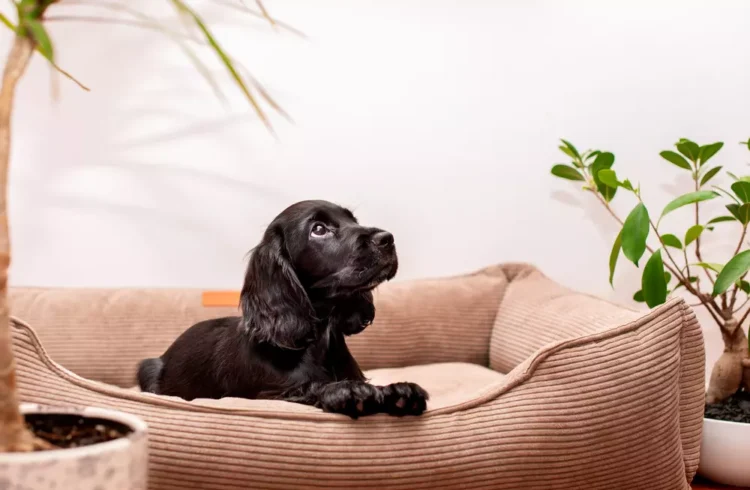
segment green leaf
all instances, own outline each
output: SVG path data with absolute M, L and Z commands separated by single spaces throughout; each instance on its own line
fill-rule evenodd
M 667 285 L 665 280 L 664 269 L 661 253 L 661 248 L 651 255 L 644 268 L 642 276 L 642 286 L 643 296 L 648 306 L 652 308 L 665 302 L 667 295 Z
M 747 294 L 750 294 L 750 282 L 749 282 L 745 280 L 741 280 L 739 286 L 741 290 Z
M 671 272 L 665 271 L 664 274 L 665 281 L 667 285 L 668 285 L 672 278 Z
M 201 17 L 183 0 L 171 0 L 178 12 L 185 14 L 192 18 L 196 25 L 203 34 L 210 47 L 218 57 L 248 101 L 253 107 L 257 115 L 261 120 L 269 131 L 273 132 L 270 122 L 268 118 L 253 95 L 230 58 L 215 38 Z
M 627 179 L 625 179 L 621 184 L 622 187 L 630 191 L 634 191 L 634 189 L 631 182 Z
M 727 289 L 744 275 L 750 268 L 750 250 L 747 250 L 736 255 L 726 264 L 718 275 L 715 282 L 713 292 L 714 296 L 724 293 Z
M 593 151 L 585 156 L 585 160 L 589 160 L 596 157 L 597 156 L 601 153 L 599 150 L 597 150 Z
M 711 186 L 716 190 L 721 192 L 734 201 L 739 204 L 739 201 L 733 194 L 718 186 Z
M 708 270 L 712 270 L 718 273 L 720 273 L 724 266 L 725 265 L 714 263 L 698 262 L 700 263 L 691 264 L 693 265 L 701 267 Z
M 649 232 L 649 216 L 646 207 L 640 202 L 629 214 L 624 223 L 622 230 L 622 246 L 623 254 L 637 266 L 646 249 L 646 242 Z
M 704 227 L 701 225 L 694 225 L 688 229 L 685 235 L 685 248 L 687 246 L 698 238 L 704 230 Z
M 30 33 L 36 44 L 39 52 L 50 62 L 54 63 L 54 51 L 52 43 L 42 23 L 33 19 L 25 19 L 22 25 L 29 29 Z
M 672 151 L 666 150 L 668 151 L 662 151 L 660 154 L 663 158 L 677 166 L 684 169 L 688 170 L 692 169 L 690 165 L 687 160 L 677 153 Z
M 683 206 L 712 199 L 718 196 L 718 193 L 711 191 L 696 191 L 680 196 L 669 203 L 667 205 L 662 212 L 660 220 L 669 213 Z
M 744 225 L 750 224 L 750 203 L 743 203 L 742 205 L 732 204 L 726 205 L 726 207 L 733 215 L 739 221 Z
M 750 203 L 743 203 L 738 210 L 738 218 L 740 222 L 744 225 L 748 225 L 750 222 Z
M 633 296 L 633 300 L 637 302 L 645 302 L 645 301 L 642 290 L 638 290 Z
M 569 142 L 561 138 L 561 142 L 564 144 L 559 147 L 559 149 L 575 160 L 581 160 L 580 155 L 575 147 Z
M 665 234 L 661 236 L 663 245 L 668 246 L 679 249 L 683 248 L 682 244 L 678 237 L 673 234 Z
M 610 169 L 603 169 L 598 172 L 598 176 L 600 181 L 604 184 L 610 187 L 615 188 L 622 184 L 617 180 L 616 172 Z
M 741 145 L 746 145 L 749 151 L 750 149 L 750 139 L 749 139 L 745 142 L 740 142 Z
M 720 216 L 709 221 L 707 224 L 712 224 L 721 222 L 732 221 L 736 221 L 737 219 L 736 217 L 732 216 Z
M 675 145 L 680 153 L 690 160 L 694 162 L 698 160 L 700 152 L 700 147 L 695 143 L 689 140 L 683 138 Z
M 610 255 L 609 260 L 609 281 L 610 285 L 613 285 L 613 279 L 617 262 L 621 248 L 622 238 L 622 229 L 618 234 L 613 245 Z
M 742 180 L 735 182 L 731 185 L 731 189 L 743 203 L 750 202 L 750 183 Z
M 701 146 L 699 150 L 699 160 L 701 165 L 703 165 L 711 158 L 720 150 L 721 150 L 724 144 L 723 142 L 717 142 L 712 144 Z
M 732 179 L 736 181 L 741 180 L 736 175 L 731 172 L 727 171 L 727 173 Z
M 584 181 L 585 179 L 581 173 L 577 170 L 571 166 L 562 164 L 557 164 L 552 167 L 551 172 L 554 175 L 558 177 L 570 180 L 579 181 Z
M 580 158 L 580 155 L 577 149 L 568 141 L 564 139 L 561 139 L 561 142 L 573 153 L 574 157 L 579 158 Z
M 720 171 L 722 167 L 721 166 L 717 166 L 717 167 L 712 168 L 706 172 L 706 173 L 702 178 L 699 185 L 703 186 L 709 181 Z
M 608 203 L 612 200 L 616 193 L 617 187 L 610 186 L 600 180 L 599 173 L 603 170 L 612 168 L 615 158 L 613 154 L 609 152 L 600 152 L 597 156 L 595 160 L 591 165 L 591 172 L 593 176 L 599 192 Z
M 16 27 L 1 11 L 0 14 L 0 22 L 10 29 L 11 31 L 16 32 Z

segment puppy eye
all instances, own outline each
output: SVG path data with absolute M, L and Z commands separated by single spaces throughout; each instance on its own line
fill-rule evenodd
M 311 234 L 311 235 L 319 237 L 325 236 L 328 232 L 328 229 L 323 225 L 319 223 L 317 223 L 312 227 Z

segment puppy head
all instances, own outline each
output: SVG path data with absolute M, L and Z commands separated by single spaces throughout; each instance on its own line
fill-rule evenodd
M 244 325 L 259 340 L 271 342 L 283 347 L 296 348 L 312 340 L 316 334 L 314 330 L 315 314 L 311 298 L 317 302 L 345 298 L 371 290 L 379 284 L 394 277 L 397 271 L 398 263 L 393 236 L 384 230 L 359 225 L 351 211 L 326 201 L 302 201 L 291 206 L 278 215 L 269 226 L 261 242 L 253 251 L 247 271 L 241 297 Z

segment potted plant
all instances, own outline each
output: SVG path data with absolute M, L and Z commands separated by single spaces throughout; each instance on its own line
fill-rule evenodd
M 91 407 L 45 407 L 33 405 L 19 405 L 10 335 L 10 313 L 7 298 L 8 268 L 11 256 L 7 212 L 8 171 L 10 160 L 11 120 L 15 90 L 35 52 L 41 54 L 54 69 L 87 90 L 85 86 L 57 66 L 54 46 L 47 30 L 48 23 L 54 20 L 111 22 L 115 24 L 157 29 L 179 44 L 219 96 L 222 92 L 193 47 L 205 47 L 211 55 L 216 56 L 234 84 L 241 90 L 253 109 L 270 130 L 269 120 L 260 104 L 262 100 L 283 115 L 281 109 L 247 71 L 226 53 L 201 17 L 186 0 L 166 0 L 182 18 L 185 31 L 172 31 L 148 16 L 124 4 L 106 3 L 90 5 L 125 17 L 87 17 L 72 15 L 55 15 L 57 8 L 66 5 L 65 0 L 14 0 L 15 20 L 0 13 L 0 21 L 14 33 L 12 46 L 5 62 L 0 91 L 0 470 L 0 488 L 75 488 L 81 490 L 93 488 L 145 489 L 147 465 L 146 426 L 140 419 L 128 414 Z M 261 17 L 273 25 L 281 25 L 271 18 L 258 0 L 258 13 L 240 3 L 216 3 Z
M 732 181 L 728 189 L 715 184 L 722 167 L 708 163 L 723 147 L 723 142 L 701 145 L 687 139 L 681 139 L 672 150 L 661 151 L 661 158 L 689 176 L 693 184 L 688 192 L 673 199 L 657 214 L 650 213 L 643 200 L 640 185 L 621 178 L 613 168 L 615 157 L 611 152 L 595 150 L 580 152 L 570 142 L 563 140 L 560 149 L 571 160 L 571 164 L 555 164 L 550 173 L 560 178 L 582 183 L 582 190 L 592 195 L 622 227 L 614 241 L 609 260 L 609 281 L 611 285 L 620 254 L 642 270 L 641 287 L 633 296 L 634 300 L 655 308 L 676 293 L 689 295 L 697 300 L 696 306 L 705 308 L 720 330 L 725 348 L 712 369 L 707 387 L 700 473 L 716 482 L 740 486 L 750 486 L 750 467 L 744 457 L 750 450 L 750 357 L 746 332 L 750 309 L 745 307 L 750 299 L 750 284 L 747 277 L 750 266 L 750 250 L 746 241 L 750 215 L 750 177 L 726 173 Z M 724 258 L 704 257 L 701 247 L 701 239 L 711 233 L 729 237 L 731 230 L 740 235 L 729 256 Z M 630 195 L 635 204 L 624 221 L 619 217 L 610 204 L 616 195 Z M 666 216 L 676 211 L 692 212 L 691 227 L 678 234 Z M 702 203 L 721 199 L 727 212 L 710 217 Z M 750 140 L 740 143 L 750 149 Z

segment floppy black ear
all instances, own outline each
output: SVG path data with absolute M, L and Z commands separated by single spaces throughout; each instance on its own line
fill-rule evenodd
M 269 228 L 260 244 L 253 250 L 247 269 L 240 300 L 243 317 L 243 326 L 252 337 L 258 341 L 271 343 L 283 348 L 295 349 L 303 347 L 314 339 L 314 311 L 307 295 L 290 263 L 285 249 L 281 232 Z

